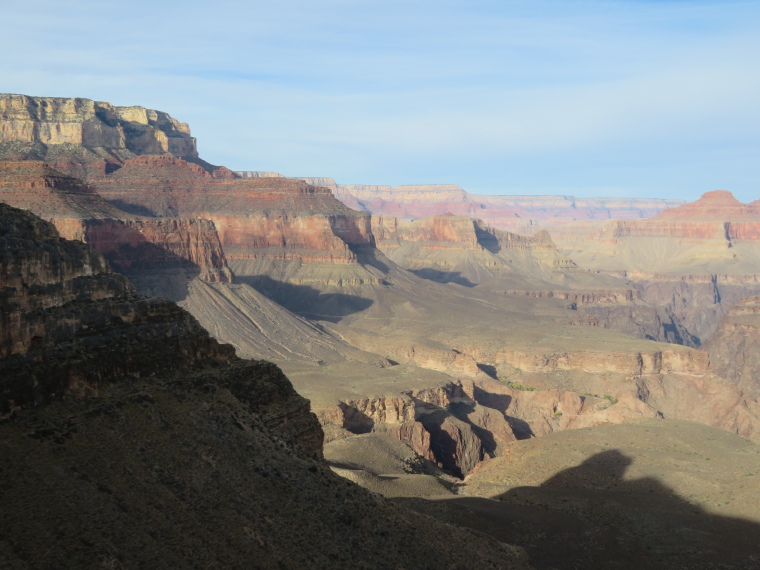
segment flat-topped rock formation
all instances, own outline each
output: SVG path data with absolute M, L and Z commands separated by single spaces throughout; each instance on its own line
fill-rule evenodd
M 737 222 L 741 221 L 760 222 L 760 201 L 756 201 L 749 204 L 745 204 L 736 199 L 731 192 L 724 190 L 715 190 L 703 194 L 700 199 L 659 213 L 654 219 L 659 220 L 681 220 L 691 222 L 706 220 Z
M 5 160 L 30 159 L 43 160 L 64 173 L 84 179 L 105 174 L 119 168 L 124 161 L 139 155 L 172 155 L 200 164 L 203 168 L 219 176 L 236 177 L 231 171 L 208 164 L 199 158 L 195 139 L 191 135 L 187 124 L 178 121 L 164 112 L 137 106 L 118 107 L 106 102 L 99 102 L 83 98 L 40 97 L 12 94 L 0 94 L 0 158 Z
M 372 229 L 378 246 L 391 260 L 422 277 L 445 283 L 450 282 L 473 286 L 496 276 L 515 278 L 515 288 L 527 278 L 550 279 L 551 272 L 574 269 L 575 265 L 572 261 L 560 255 L 547 233 L 539 233 L 531 237 L 522 236 L 487 226 L 483 221 L 464 216 L 447 214 L 414 220 L 405 220 L 387 216 L 372 216 Z
M 458 185 L 404 185 L 396 187 L 384 185 L 348 185 L 338 184 L 331 178 L 301 178 L 309 183 L 330 188 L 339 200 L 351 207 L 377 215 L 391 216 L 407 219 L 426 217 L 449 213 L 459 215 L 481 218 L 486 216 L 484 203 L 476 200 Z M 495 205 L 491 209 L 490 216 L 505 218 L 514 222 L 517 216 L 513 210 Z
M 495 205 L 513 208 L 521 217 L 539 220 L 544 220 L 548 218 L 567 219 L 626 219 L 649 218 L 667 209 L 683 204 L 684 200 L 644 198 L 579 198 L 572 196 L 522 196 L 500 195 L 471 195 L 474 199 L 488 205 Z
M 98 102 L 82 98 L 38 97 L 12 94 L 0 94 L 0 143 L 38 144 L 47 146 L 68 144 L 84 147 L 96 153 L 112 151 L 129 155 L 169 153 L 178 156 L 198 158 L 195 139 L 191 137 L 188 125 L 175 120 L 166 113 L 138 106 L 120 107 L 104 102 Z
M 353 263 L 356 257 L 348 247 L 354 245 L 370 245 L 372 240 L 368 215 L 351 210 L 337 201 L 327 189 L 310 185 L 298 180 L 282 178 L 216 178 L 196 165 L 174 157 L 146 157 L 130 159 L 118 171 L 93 181 L 99 193 L 110 202 L 132 211 L 158 216 L 197 217 L 213 221 L 228 258 L 253 260 L 262 257 L 331 263 Z
M 234 173 L 242 178 L 284 178 L 284 175 L 276 172 L 268 171 L 235 171 Z

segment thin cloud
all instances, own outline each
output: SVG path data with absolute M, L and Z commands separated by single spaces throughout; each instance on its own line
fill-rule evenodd
M 222 0 L 212 6 L 192 0 L 181 7 L 139 0 L 113 4 L 111 8 L 89 1 L 14 3 L 4 8 L 9 25 L 0 42 L 10 56 L 0 63 L 6 91 L 43 95 L 80 96 L 126 105 L 137 104 L 164 110 L 190 124 L 204 158 L 236 168 L 278 169 L 287 174 L 329 175 L 350 182 L 399 183 L 445 179 L 476 191 L 510 191 L 511 187 L 543 193 L 545 188 L 611 188 L 643 192 L 667 178 L 669 191 L 691 198 L 705 189 L 692 187 L 697 181 L 723 181 L 739 194 L 756 192 L 759 116 L 756 102 L 760 93 L 760 6 L 753 2 L 603 0 L 579 2 L 553 0 L 489 1 L 296 1 L 240 3 Z

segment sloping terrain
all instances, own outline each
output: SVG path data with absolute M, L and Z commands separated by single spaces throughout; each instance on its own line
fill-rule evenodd
M 667 420 L 649 420 L 635 423 L 560 432 L 538 439 L 515 442 L 504 456 L 483 464 L 458 491 L 465 496 L 432 502 L 403 501 L 425 513 L 480 530 L 502 540 L 510 540 L 526 546 L 537 568 L 625 568 L 754 569 L 760 567 L 757 545 L 760 540 L 760 506 L 757 492 L 760 473 L 760 446 L 725 432 L 696 423 Z

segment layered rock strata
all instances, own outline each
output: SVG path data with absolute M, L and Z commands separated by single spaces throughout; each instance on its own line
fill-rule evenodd
M 0 204 L 0 237 L 3 247 L 2 269 L 3 305 L 1 338 L 2 404 L 0 411 L 4 416 L 26 407 L 44 404 L 68 395 L 93 397 L 98 395 L 102 383 L 118 380 L 130 381 L 155 375 L 199 372 L 209 368 L 234 368 L 221 373 L 235 377 L 243 389 L 250 390 L 252 386 L 244 386 L 246 375 L 255 384 L 255 366 L 240 363 L 230 345 L 221 345 L 204 331 L 192 316 L 168 301 L 136 297 L 126 278 L 112 272 L 102 256 L 82 243 L 61 239 L 53 226 L 28 213 Z M 287 429 L 309 421 L 308 404 L 287 384 L 285 389 L 279 389 L 278 398 L 289 401 L 286 414 L 303 415 L 304 419 L 296 419 Z M 318 428 L 310 426 L 301 437 L 310 453 L 320 454 L 321 435 Z M 282 420 L 274 417 L 273 426 Z
M 743 204 L 725 190 L 705 193 L 698 201 L 664 211 L 650 220 L 613 221 L 602 224 L 570 224 L 552 231 L 552 235 L 560 250 L 570 256 L 582 267 L 623 277 L 634 283 L 644 301 L 666 307 L 690 332 L 700 342 L 706 341 L 714 331 L 726 310 L 740 299 L 760 293 L 757 269 L 760 258 L 758 243 L 760 236 L 760 210 L 756 203 Z
M 131 215 L 109 204 L 89 185 L 61 173 L 41 161 L 0 162 L 0 201 L 11 205 L 29 210 L 54 223 L 62 236 L 87 242 L 104 255 L 115 269 L 126 274 L 135 281 L 141 291 L 182 298 L 181 294 L 160 280 L 170 281 L 169 273 L 182 282 L 196 277 L 211 282 L 230 282 L 232 277 L 214 225 L 211 221 L 200 219 L 161 219 Z
M 67 174 L 86 179 L 118 169 L 124 160 L 139 155 L 155 155 L 170 154 L 201 164 L 211 172 L 216 168 L 199 159 L 195 141 L 186 123 L 181 123 L 163 112 L 136 106 L 122 107 L 81 98 L 37 97 L 13 94 L 0 94 L 0 157 L 5 159 L 32 158 L 45 161 Z M 226 175 L 234 175 L 225 169 Z
M 737 384 L 740 389 L 756 398 L 760 395 L 760 297 L 755 296 L 743 299 L 729 309 L 727 314 L 720 322 L 716 331 L 701 348 L 708 354 L 712 365 L 719 375 Z
M 376 215 L 397 217 L 407 219 L 427 217 L 448 213 L 483 219 L 490 226 L 514 231 L 519 228 L 532 232 L 530 226 L 563 224 L 575 220 L 600 220 L 649 218 L 666 209 L 683 204 L 681 200 L 625 198 L 578 198 L 571 196 L 531 196 L 475 195 L 467 192 L 457 185 L 406 185 L 395 187 L 384 185 L 337 184 L 333 178 L 300 178 L 312 184 L 330 188 L 337 198 L 347 205 Z
M 303 275 L 292 277 L 291 282 L 358 280 L 369 277 L 358 263 L 354 248 L 373 247 L 369 215 L 353 211 L 337 201 L 327 189 L 310 185 L 297 180 L 281 178 L 219 179 L 183 160 L 171 157 L 139 157 L 129 161 L 117 172 L 93 181 L 99 193 L 111 202 L 129 210 L 146 212 L 156 216 L 175 216 L 207 219 L 213 222 L 227 258 L 236 263 L 235 272 L 243 278 L 267 273 L 272 265 L 303 264 Z

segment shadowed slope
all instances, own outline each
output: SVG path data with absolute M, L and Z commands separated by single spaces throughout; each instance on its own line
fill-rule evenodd
M 539 439 L 513 443 L 508 457 L 495 459 L 470 476 L 460 492 L 494 499 L 463 497 L 435 503 L 414 503 L 421 511 L 464 524 L 527 547 L 537 568 L 679 568 L 702 569 L 722 568 L 747 570 L 760 567 L 757 549 L 760 531 L 756 477 L 760 471 L 760 449 L 757 445 L 712 428 L 687 422 L 650 421 L 641 423 L 564 432 Z

